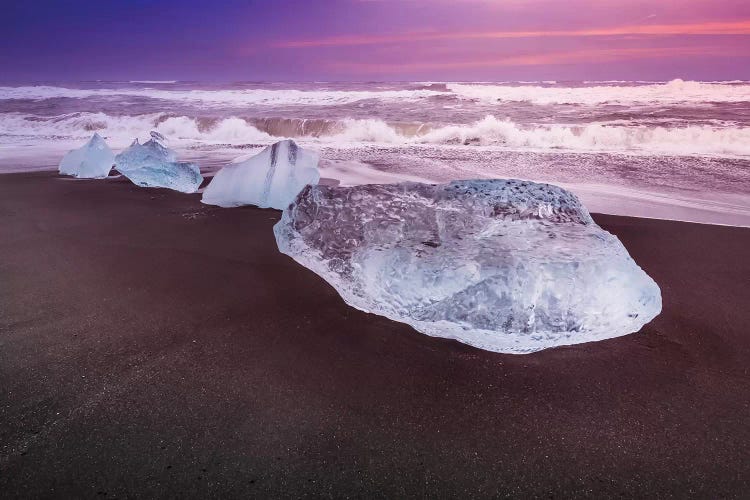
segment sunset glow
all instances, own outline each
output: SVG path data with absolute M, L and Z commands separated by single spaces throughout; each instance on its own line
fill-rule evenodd
M 198 2 L 113 1 L 95 4 L 78 0 L 63 6 L 36 7 L 34 2 L 9 6 L 0 24 L 7 42 L 0 59 L 9 69 L 2 79 L 64 80 L 74 74 L 76 78 L 109 79 L 132 78 L 134 73 L 144 80 L 356 80 L 378 78 L 383 80 L 436 79 L 464 80 L 547 79 L 745 79 L 750 77 L 750 3 L 737 0 L 701 0 L 648 2 L 619 0 L 558 2 L 553 0 L 509 1 L 471 0 L 333 0 L 315 3 L 298 0 L 223 2 L 209 7 Z M 89 43 L 105 32 L 107 44 Z M 79 68 L 81 58 L 89 63 Z
M 641 35 L 659 36 L 674 35 L 750 35 L 750 20 L 735 22 L 714 22 L 687 24 L 626 26 L 610 28 L 570 30 L 506 31 L 445 33 L 441 32 L 430 33 L 424 32 L 417 32 L 393 35 L 373 36 L 346 36 L 327 38 L 316 40 L 288 41 L 272 44 L 276 47 L 293 48 L 334 46 L 371 45 L 394 43 L 406 43 L 422 41 L 455 40 L 486 40 L 512 38 L 580 37 L 595 37 Z

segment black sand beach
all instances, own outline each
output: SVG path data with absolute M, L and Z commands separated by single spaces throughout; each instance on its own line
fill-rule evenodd
M 79 181 L 38 173 L 0 175 L 0 495 L 4 497 L 186 497 L 205 498 L 332 496 L 339 497 L 607 497 L 746 498 L 750 491 L 750 229 L 596 215 L 597 222 L 622 240 L 634 258 L 662 287 L 664 312 L 639 333 L 603 342 L 559 348 L 523 356 L 497 354 L 417 333 L 409 327 L 349 308 L 323 280 L 277 251 L 271 228 L 280 213 L 256 208 L 222 209 L 201 205 L 198 196 L 138 188 L 124 181 Z

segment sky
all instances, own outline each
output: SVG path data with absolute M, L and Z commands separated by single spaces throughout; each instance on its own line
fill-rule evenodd
M 440 81 L 567 80 L 666 80 L 677 78 L 700 80 L 750 79 L 750 0 L 268 0 L 242 1 L 154 0 L 44 1 L 28 0 L 5 5 L 0 20 L 0 81 L 163 80 L 236 81 Z

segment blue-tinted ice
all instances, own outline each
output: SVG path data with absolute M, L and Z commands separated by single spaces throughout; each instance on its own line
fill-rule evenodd
M 260 153 L 244 161 L 226 166 L 216 174 L 204 191 L 202 199 L 203 203 L 225 207 L 251 205 L 284 209 L 292 202 L 305 185 L 316 184 L 320 178 L 317 155 L 300 147 L 293 140 L 284 140 L 267 147 Z
M 279 249 L 327 280 L 351 306 L 409 324 L 427 335 L 452 338 L 493 352 L 526 353 L 555 346 L 601 340 L 637 331 L 662 311 L 660 288 L 632 259 L 618 239 L 595 224 L 575 195 L 557 186 L 514 180 L 469 180 L 440 185 L 410 183 L 348 187 L 308 186 L 302 191 L 274 229 Z
M 163 187 L 187 193 L 193 193 L 199 188 L 203 179 L 198 166 L 192 163 L 184 162 L 178 162 L 175 153 L 160 143 L 157 139 L 164 139 L 159 135 L 152 132 L 152 139 L 142 144 L 136 139 L 132 145 L 115 157 L 115 166 L 118 171 L 138 186 L 147 187 Z
M 95 133 L 92 137 L 85 145 L 80 148 L 72 150 L 64 156 L 59 166 L 59 171 L 61 174 L 74 176 L 80 178 L 105 178 L 109 173 L 115 161 L 115 156 L 102 137 Z

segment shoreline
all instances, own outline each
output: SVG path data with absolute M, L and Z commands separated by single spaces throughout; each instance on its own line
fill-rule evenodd
M 600 184 L 585 183 L 577 184 L 528 178 L 522 178 L 528 181 L 546 183 L 557 185 L 575 193 L 592 214 L 596 214 L 635 218 L 742 228 L 750 228 L 750 205 L 746 210 L 738 205 L 739 213 L 710 209 L 710 205 L 718 203 L 710 198 L 686 198 L 675 195 L 671 197 L 667 194 Z M 407 173 L 395 173 L 380 170 L 371 166 L 359 165 L 360 170 L 355 175 L 333 163 L 320 168 L 323 178 L 347 185 L 371 183 L 385 183 L 409 181 L 441 184 L 442 181 L 418 178 Z M 26 170 L 12 171 L 0 171 L 0 178 L 9 175 L 50 175 L 74 181 L 86 181 L 91 179 L 78 179 L 68 176 L 59 176 L 56 166 Z M 201 170 L 204 177 L 204 186 L 194 195 L 199 196 L 206 184 L 225 163 L 218 163 L 210 168 Z M 674 216 L 651 216 L 647 213 L 655 209 L 669 211 L 675 214 L 682 213 L 684 217 Z M 741 195 L 734 193 L 726 193 L 726 197 L 737 200 Z M 601 210 L 614 204 L 619 205 L 619 209 Z M 190 158 L 186 160 L 200 162 L 200 158 Z M 731 205 L 719 202 L 720 205 Z
M 405 325 L 350 308 L 321 278 L 278 252 L 271 228 L 281 215 L 279 211 L 249 207 L 225 209 L 201 204 L 198 196 L 137 187 L 124 180 L 66 181 L 52 172 L 0 175 L 0 428 L 0 488 L 8 497 L 91 496 L 139 497 L 358 496 L 670 497 L 741 498 L 750 488 L 750 429 L 748 422 L 750 344 L 748 298 L 750 229 L 593 214 L 596 223 L 619 237 L 635 261 L 662 287 L 663 312 L 638 333 L 604 341 L 550 349 L 523 356 L 482 351 L 454 341 L 422 335 Z

